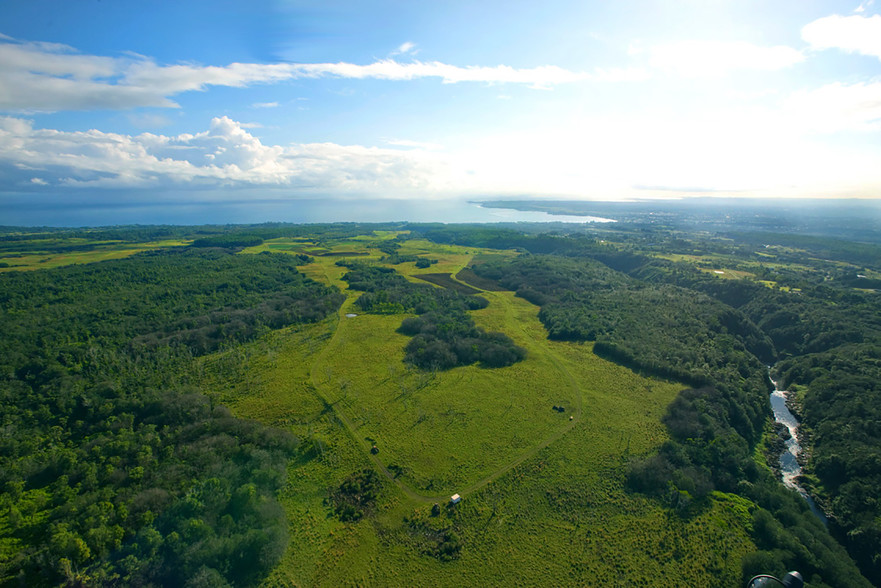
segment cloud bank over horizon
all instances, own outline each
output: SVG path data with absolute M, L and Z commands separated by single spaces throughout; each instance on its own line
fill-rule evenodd
M 390 198 L 523 195 L 620 199 L 673 193 L 772 197 L 881 197 L 881 15 L 830 13 L 790 24 L 786 38 L 738 38 L 695 28 L 693 35 L 646 37 L 625 29 L 588 35 L 591 51 L 577 61 L 565 53 L 509 46 L 512 65 L 454 65 L 455 61 L 500 63 L 498 57 L 478 58 L 463 45 L 458 59 L 418 59 L 439 47 L 421 39 L 390 42 L 383 57 L 302 62 L 219 59 L 211 66 L 194 59 L 167 60 L 144 53 L 135 41 L 125 50 L 79 51 L 74 43 L 27 39 L 12 29 L 0 35 L 0 171 L 1 193 L 69 191 L 74 199 L 86 189 L 182 191 L 231 188 L 289 189 L 291 194 L 328 194 Z
M 284 146 L 265 145 L 239 123 L 227 117 L 214 117 L 208 130 L 193 134 L 170 136 L 147 133 L 131 136 L 92 130 L 85 132 L 65 132 L 35 128 L 26 118 L 0 117 L 0 160 L 15 168 L 17 177 L 11 181 L 21 190 L 29 187 L 114 188 L 178 188 L 183 185 L 198 187 L 285 186 L 308 191 L 335 191 L 345 193 L 372 193 L 378 190 L 390 191 L 389 196 L 433 191 L 432 181 L 442 174 L 432 168 L 428 158 L 413 157 L 413 151 L 319 143 Z

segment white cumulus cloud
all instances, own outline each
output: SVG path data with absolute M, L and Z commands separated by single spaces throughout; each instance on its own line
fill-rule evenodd
M 822 50 L 827 49 L 839 49 L 843 51 L 881 58 L 881 15 L 875 15 L 868 17 L 858 15 L 846 16 L 833 15 L 816 20 L 802 28 L 802 37 L 814 49 Z
M 350 193 L 412 194 L 416 191 L 430 192 L 439 188 L 435 180 L 444 175 L 438 170 L 442 162 L 422 151 L 369 147 L 328 143 L 297 144 L 289 146 L 265 145 L 237 122 L 227 117 L 214 118 L 208 130 L 199 133 L 170 136 L 147 133 L 135 136 L 97 131 L 71 132 L 35 128 L 30 121 L 15 117 L 0 117 L 0 166 L 19 170 L 18 184 L 29 182 L 36 187 L 48 183 L 85 187 L 162 187 L 272 186 Z
M 303 64 L 295 65 L 297 77 L 319 77 L 330 76 L 354 79 L 375 79 L 403 81 L 424 78 L 439 78 L 444 83 L 479 82 L 488 83 L 510 83 L 523 84 L 535 87 L 545 87 L 593 79 L 592 75 L 582 72 L 575 72 L 551 65 L 520 69 L 504 65 L 492 66 L 468 66 L 462 67 L 436 62 L 426 62 L 416 61 L 404 63 L 389 59 L 363 65 L 342 62 L 336 63 Z

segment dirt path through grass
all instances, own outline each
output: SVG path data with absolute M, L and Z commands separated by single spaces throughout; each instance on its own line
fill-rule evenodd
M 377 456 L 371 452 L 371 448 L 365 440 L 359 438 L 353 423 L 338 404 L 340 400 L 332 401 L 323 391 L 324 384 L 319 375 L 318 365 L 324 365 L 325 356 L 335 348 L 335 344 L 340 337 L 346 323 L 346 314 L 352 312 L 352 305 L 360 293 L 350 295 L 340 308 L 338 315 L 338 323 L 333 333 L 331 340 L 318 355 L 310 370 L 310 379 L 315 389 L 326 404 L 332 408 L 336 417 L 343 425 L 354 442 L 361 448 L 377 469 L 398 486 L 409 499 L 422 502 L 429 502 L 439 500 L 436 498 L 423 496 L 417 493 L 411 488 L 398 479 L 394 475 Z
M 361 293 L 347 290 L 345 283 L 340 280 L 340 276 L 334 276 L 332 269 L 322 263 L 327 282 L 341 288 L 348 297 L 338 311 L 338 320 L 330 341 L 316 357 L 310 368 L 310 379 L 316 391 L 326 404 L 332 408 L 337 418 L 357 445 L 377 468 L 412 501 L 423 503 L 446 502 L 448 495 L 429 495 L 421 494 L 395 476 L 378 456 L 371 452 L 372 445 L 357 432 L 357 428 L 341 404 L 341 399 L 334 400 L 335 395 L 328 388 L 328 379 L 321 369 L 328 365 L 328 356 L 337 351 L 344 340 L 348 322 L 346 314 L 353 312 L 354 303 Z M 508 324 L 518 324 L 519 338 L 536 357 L 545 357 L 554 369 L 564 376 L 575 399 L 575 405 L 571 420 L 562 428 L 551 434 L 516 457 L 460 491 L 459 494 L 470 494 L 503 475 L 558 440 L 583 420 L 583 403 L 582 392 L 577 380 L 566 367 L 563 361 L 551 347 L 551 343 L 544 337 L 538 338 L 528 332 L 516 316 L 518 310 L 505 295 L 486 293 L 494 303 L 503 306 Z M 462 268 L 470 261 L 470 257 L 462 263 Z

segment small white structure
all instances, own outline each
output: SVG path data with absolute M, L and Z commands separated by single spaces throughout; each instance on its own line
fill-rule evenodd
M 451 496 L 450 503 L 453 504 L 458 504 L 462 499 L 462 498 L 459 494 L 455 494 Z

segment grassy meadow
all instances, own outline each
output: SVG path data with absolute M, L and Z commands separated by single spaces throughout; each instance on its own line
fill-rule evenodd
M 47 250 L 31 250 L 23 251 L 7 250 L 0 253 L 0 272 L 47 269 L 75 264 L 83 264 L 125 258 L 140 252 L 161 248 L 185 246 L 190 241 L 166 240 L 138 243 L 111 241 L 93 241 L 85 239 L 66 238 L 62 240 L 58 239 L 44 239 Z M 73 249 L 68 251 L 52 251 L 52 246 L 61 243 Z M 39 246 L 39 240 L 35 243 Z
M 407 337 L 395 332 L 405 315 L 364 315 L 352 309 L 359 292 L 347 291 L 338 260 L 348 256 L 379 261 L 378 241 L 395 237 L 390 232 L 330 243 L 275 239 L 245 252 L 266 250 L 313 254 L 315 262 L 300 268 L 308 277 L 338 287 L 349 296 L 338 315 L 320 323 L 272 332 L 258 341 L 203 358 L 204 378 L 218 399 L 237 415 L 291 430 L 301 441 L 281 497 L 290 525 L 290 545 L 265 586 L 483 586 L 562 585 L 652 586 L 689 585 L 739 585 L 741 556 L 754 548 L 748 536 L 749 504 L 735 497 L 716 493 L 709 505 L 684 517 L 624 488 L 627 458 L 653 451 L 667 438 L 660 418 L 682 385 L 643 377 L 592 354 L 592 345 L 550 341 L 537 316 L 539 308 L 507 292 L 483 292 L 490 306 L 471 313 L 478 326 L 505 333 L 528 352 L 526 360 L 500 370 L 469 366 L 436 373 L 418 371 L 402 362 Z M 378 497 L 358 522 L 341 522 L 334 514 L 328 497 L 348 476 L 367 468 L 381 473 Z M 404 243 L 399 253 L 423 255 L 439 261 L 427 269 L 417 269 L 412 262 L 392 266 L 410 278 L 420 273 L 457 275 L 476 255 L 500 253 L 413 240 Z M 445 505 L 454 492 L 465 497 L 455 508 Z M 431 516 L 434 502 L 442 506 L 439 516 Z

